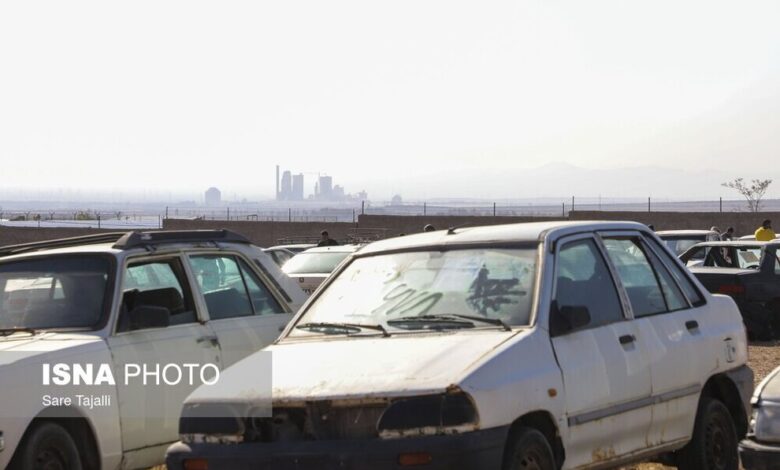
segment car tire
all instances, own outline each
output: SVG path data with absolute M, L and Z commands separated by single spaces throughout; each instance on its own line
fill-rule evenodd
M 731 416 L 725 405 L 718 400 L 708 397 L 701 397 L 698 409 L 692 439 L 676 456 L 677 467 L 681 470 L 739 470 L 738 441 L 735 426 Z
M 522 427 L 510 433 L 507 451 L 504 458 L 503 470 L 556 470 L 557 468 L 550 444 L 542 433 L 535 429 L 526 427 Z
M 68 432 L 60 425 L 49 422 L 45 422 L 36 425 L 28 433 L 23 440 L 17 452 L 9 469 L 16 470 L 82 470 L 82 464 L 76 445 Z

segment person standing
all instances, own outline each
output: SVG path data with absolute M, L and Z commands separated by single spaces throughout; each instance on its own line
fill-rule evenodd
M 728 227 L 725 232 L 721 235 L 721 240 L 726 241 L 732 241 L 734 238 L 734 228 L 732 227 Z
M 755 237 L 756 241 L 770 241 L 775 239 L 776 235 L 771 226 L 771 220 L 767 219 L 763 221 L 762 226 L 758 228 L 755 232 Z
M 321 233 L 321 239 L 316 246 L 320 247 L 333 246 L 338 246 L 339 244 L 336 240 L 332 239 L 329 237 L 329 233 L 325 230 L 324 229 Z

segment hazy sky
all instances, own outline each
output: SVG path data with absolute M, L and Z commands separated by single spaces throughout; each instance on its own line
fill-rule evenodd
M 523 170 L 558 161 L 593 169 L 651 165 L 697 172 L 703 169 L 733 170 L 736 177 L 779 177 L 780 137 L 780 1 L 580 1 L 404 1 L 137 1 L 3 1 L 0 5 L 0 177 L 4 188 L 84 188 L 88 189 L 198 191 L 214 184 L 229 193 L 272 196 L 274 164 L 297 171 L 328 173 L 351 191 L 366 189 L 372 197 L 385 198 L 397 192 L 409 197 L 561 195 L 554 181 L 523 181 Z M 516 176 L 522 191 L 499 195 L 479 170 Z M 448 185 L 448 172 L 472 173 L 474 182 L 468 189 Z M 719 181 L 703 181 L 690 188 L 691 196 L 719 194 Z

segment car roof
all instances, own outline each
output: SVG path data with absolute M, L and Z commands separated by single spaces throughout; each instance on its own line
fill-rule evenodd
M 225 229 L 220 230 L 154 231 L 109 232 L 83 236 L 27 243 L 0 247 L 0 261 L 32 257 L 79 253 L 106 253 L 114 255 L 121 253 L 152 250 L 160 246 L 168 248 L 186 248 L 210 246 L 233 243 L 246 244 L 252 244 L 249 240 L 240 234 Z
M 647 226 L 636 222 L 624 221 L 548 221 L 485 226 L 463 227 L 404 236 L 378 241 L 370 244 L 360 250 L 360 255 L 386 251 L 402 250 L 430 246 L 488 243 L 495 243 L 540 242 L 546 239 L 554 239 L 573 234 L 601 230 L 638 230 L 651 233 Z
M 359 250 L 363 245 L 335 245 L 333 246 L 314 247 L 306 250 L 297 254 L 296 256 L 304 253 L 308 254 L 315 253 L 325 253 L 329 252 L 344 253 L 351 253 Z
M 657 231 L 656 234 L 661 237 L 666 236 L 699 236 L 716 235 L 720 235 L 716 232 L 711 230 L 666 230 L 662 231 Z
M 747 240 L 734 240 L 732 241 L 713 241 L 697 243 L 694 247 L 709 246 L 727 247 L 731 246 L 738 247 L 764 247 L 769 245 L 776 246 L 780 246 L 780 240 L 765 241 Z

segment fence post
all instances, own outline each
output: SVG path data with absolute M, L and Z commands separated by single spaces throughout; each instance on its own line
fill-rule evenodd
M 565 206 L 565 202 L 562 202 L 562 217 L 564 218 L 566 217 Z
M 573 211 L 575 206 L 575 196 L 572 196 L 571 201 L 570 211 Z
M 719 200 L 719 212 L 721 212 L 722 214 L 723 208 L 723 204 L 722 197 L 720 197 Z
M 291 209 L 292 208 L 288 208 L 288 222 L 292 222 Z
M 496 217 L 496 204 L 494 201 L 493 206 L 493 217 Z
M 229 222 L 230 218 L 230 209 L 231 208 L 227 207 L 227 219 Z
M 101 227 L 101 218 L 100 214 L 97 214 L 98 229 L 102 228 Z
M 361 203 L 361 214 L 364 215 L 365 213 L 365 200 L 362 200 Z
M 424 216 L 427 215 L 427 204 L 425 201 L 423 204 L 423 214 Z
M 647 202 L 648 212 L 651 212 L 651 199 L 649 196 Z

